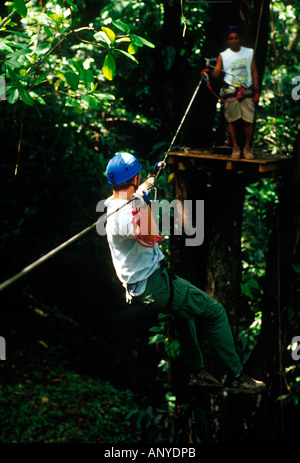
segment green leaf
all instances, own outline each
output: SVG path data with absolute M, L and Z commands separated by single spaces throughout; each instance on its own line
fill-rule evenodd
M 111 43 L 114 43 L 116 38 L 115 33 L 112 31 L 113 30 L 107 27 L 102 27 L 101 29 L 103 30 L 110 40 Z
M 82 69 L 80 73 L 80 80 L 82 80 L 86 89 L 91 91 L 91 87 L 94 81 L 94 77 L 93 72 L 91 69 Z
M 13 5 L 14 9 L 20 16 L 25 17 L 27 16 L 27 8 L 24 0 L 13 0 Z
M 243 293 L 250 298 L 253 299 L 253 296 L 250 288 L 245 284 L 241 284 L 241 288 Z
M 137 63 L 138 63 L 137 59 L 132 55 L 125 51 L 120 49 L 115 49 L 115 51 L 123 54 L 129 58 L 133 61 Z
M 76 4 L 71 0 L 66 0 L 66 3 L 73 7 L 74 12 L 77 12 L 78 10 L 78 8 Z
M 19 92 L 17 88 L 14 88 L 7 98 L 8 103 L 13 104 L 18 100 L 19 96 Z
M 140 36 L 134 35 L 135 34 L 130 34 L 130 37 L 135 44 L 140 47 L 144 45 L 145 45 L 151 48 L 155 48 L 155 45 L 146 39 Z
M 24 33 L 17 31 L 10 30 L 6 29 L 6 33 L 7 32 L 11 34 L 17 35 L 28 40 L 30 39 L 30 36 Z M 9 35 L 8 37 L 10 37 Z
M 37 100 L 40 104 L 45 105 L 46 105 L 46 104 L 45 100 L 41 97 L 36 92 L 32 91 L 30 92 L 30 96 L 34 97 L 36 102 Z
M 53 34 L 49 26 L 45 25 L 43 27 L 46 34 L 50 37 L 54 36 L 53 35 Z
M 157 334 L 155 335 L 150 339 L 148 343 L 149 345 L 162 342 L 165 340 L 165 335 L 161 334 Z
M 0 50 L 6 51 L 10 51 L 8 52 L 13 53 L 14 50 L 8 45 L 7 44 L 3 39 L 1 42 L 0 40 Z
M 180 349 L 180 345 L 178 340 L 176 339 L 172 341 L 170 345 L 170 354 L 172 358 L 175 358 L 178 354 L 179 356 Z
M 78 106 L 78 101 L 76 99 L 67 97 L 66 100 L 65 106 L 69 106 L 73 107 Z
M 73 90 L 77 90 L 79 83 L 79 75 L 72 71 L 66 71 L 64 74 L 64 76 L 68 84 Z
M 33 106 L 34 105 L 34 101 L 29 94 L 25 89 L 19 80 L 17 76 L 11 67 L 7 66 L 8 74 L 13 83 L 18 90 L 19 91 L 19 95 L 23 102 L 29 106 Z
M 118 19 L 119 20 L 112 20 L 112 24 L 120 30 L 126 34 L 128 34 L 130 31 L 130 27 L 126 24 L 122 22 L 122 21 Z
M 247 285 L 252 288 L 259 290 L 259 288 L 260 290 L 259 285 L 257 281 L 253 279 L 249 279 L 247 282 Z
M 151 332 L 161 333 L 162 331 L 162 327 L 160 326 L 152 326 L 154 327 L 150 327 L 149 330 Z
M 93 92 L 93 96 L 94 95 L 100 100 L 104 100 L 102 99 L 109 100 L 115 100 L 115 96 L 113 94 L 97 92 Z
M 23 102 L 27 105 L 32 106 L 34 105 L 34 101 L 30 95 L 27 90 L 24 89 L 22 93 L 20 91 L 20 96 Z
M 81 98 L 82 101 L 86 102 L 91 109 L 96 109 L 98 107 L 99 101 L 97 98 L 92 95 L 83 95 Z
M 300 264 L 293 264 L 291 265 L 294 270 L 298 273 L 300 273 Z
M 102 69 L 102 71 L 104 75 L 108 80 L 112 80 L 114 77 L 116 68 L 116 64 L 114 59 L 110 52 L 108 53 L 105 58 Z
M 107 45 L 111 45 L 111 41 L 110 39 L 105 32 L 101 31 L 96 33 L 95 32 L 94 37 L 95 39 L 107 43 Z
M 9 58 L 12 59 L 13 59 L 22 55 L 31 54 L 32 52 L 33 51 L 29 48 L 24 48 L 26 49 L 20 49 L 12 53 Z
M 135 54 L 137 52 L 138 46 L 133 43 L 130 43 L 129 47 L 128 45 L 128 53 L 131 55 Z

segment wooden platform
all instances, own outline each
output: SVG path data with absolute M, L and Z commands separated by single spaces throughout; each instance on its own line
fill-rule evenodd
M 255 157 L 253 160 L 248 160 L 244 158 L 236 159 L 231 159 L 231 148 L 224 147 L 216 148 L 204 149 L 181 148 L 175 151 L 171 151 L 169 154 L 168 163 L 180 170 L 185 170 L 190 166 L 195 166 L 210 169 L 216 169 L 233 170 L 254 172 L 261 174 L 271 173 L 279 170 L 288 165 L 290 158 L 285 155 L 275 155 L 259 153 L 254 151 Z

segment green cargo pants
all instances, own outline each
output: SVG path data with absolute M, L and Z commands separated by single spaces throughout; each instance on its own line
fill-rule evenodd
M 203 356 L 201 352 L 196 331 L 195 320 L 199 320 L 202 328 L 209 340 L 223 362 L 225 367 L 230 374 L 237 375 L 242 371 L 242 367 L 240 359 L 236 352 L 234 342 L 227 315 L 223 306 L 204 292 L 187 281 L 177 276 L 171 279 L 166 268 L 162 267 L 155 271 L 148 279 L 145 292 L 140 296 L 134 297 L 131 306 L 134 312 L 140 311 L 143 313 L 150 311 L 156 311 L 162 313 L 170 313 L 178 318 L 178 337 L 183 358 L 190 371 L 197 371 L 204 366 Z M 173 294 L 172 301 L 169 300 L 171 287 L 173 283 Z

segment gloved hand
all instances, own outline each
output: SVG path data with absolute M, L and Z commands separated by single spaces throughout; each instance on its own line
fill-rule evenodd
M 260 96 L 258 91 L 255 91 L 254 98 L 254 102 L 257 103 L 258 103 L 259 99 Z
M 150 201 L 151 197 L 150 198 L 150 193 L 149 191 L 145 189 L 146 190 L 142 190 L 142 195 L 144 202 L 148 205 Z
M 164 169 L 166 165 L 167 164 L 163 161 L 159 161 L 161 162 L 156 162 L 153 169 L 152 170 L 149 175 L 150 176 L 155 176 L 159 170 L 160 168 Z
M 138 189 L 133 195 L 133 197 L 137 198 L 140 202 L 140 205 L 138 206 L 145 208 L 149 204 L 151 197 L 150 198 L 150 193 L 148 190 L 144 189 L 142 190 Z

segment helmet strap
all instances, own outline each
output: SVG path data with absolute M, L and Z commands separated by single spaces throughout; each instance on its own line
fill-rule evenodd
M 137 182 L 135 183 L 131 183 L 131 186 L 133 186 L 136 192 L 136 189 L 137 191 L 139 184 L 138 186 L 139 181 L 138 180 L 138 175 L 140 174 L 138 174 L 133 178 L 137 178 Z

